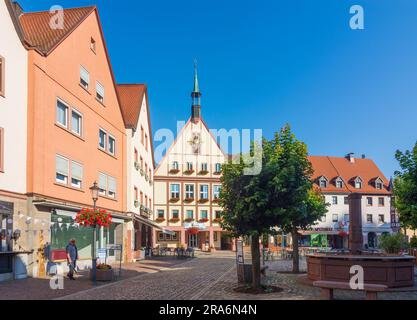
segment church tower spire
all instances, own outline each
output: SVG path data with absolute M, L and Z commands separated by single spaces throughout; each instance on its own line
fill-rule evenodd
M 193 90 L 191 94 L 192 99 L 191 116 L 193 121 L 196 122 L 201 119 L 201 93 L 199 90 L 198 76 L 197 69 L 197 63 L 195 60 L 194 65 L 194 86 Z

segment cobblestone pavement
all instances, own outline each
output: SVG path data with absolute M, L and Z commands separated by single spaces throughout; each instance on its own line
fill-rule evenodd
M 237 293 L 233 291 L 237 284 L 237 279 L 234 253 L 219 252 L 215 254 L 200 254 L 195 258 L 174 266 L 163 268 L 157 272 L 142 275 L 100 287 L 88 290 L 64 297 L 63 299 L 78 299 L 82 300 L 105 299 L 172 300 L 259 300 L 263 299 L 272 300 L 318 300 L 320 293 L 319 289 L 299 283 L 298 279 L 299 275 L 289 273 L 292 266 L 291 261 L 282 260 L 267 262 L 268 267 L 266 275 L 263 279 L 264 283 L 281 287 L 283 292 L 258 295 Z M 392 292 L 380 294 L 380 299 L 417 299 L 417 292 Z M 363 299 L 365 294 L 358 292 L 335 290 L 335 298 L 344 300 Z M 305 272 L 306 266 L 305 259 L 301 259 L 300 270 Z
M 76 275 L 76 281 L 71 281 L 64 277 L 64 289 L 54 290 L 50 288 L 50 277 L 44 278 L 29 278 L 18 280 L 4 282 L 0 282 L 0 300 L 44 300 L 53 299 L 89 289 L 93 287 L 92 283 L 88 278 L 88 273 L 83 271 Z M 183 261 L 169 257 L 162 257 L 155 259 L 142 261 L 134 263 L 124 264 L 122 266 L 122 275 L 118 280 L 120 281 L 140 275 L 157 272 L 161 269 L 171 267 Z M 106 283 L 98 282 L 98 286 L 104 285 Z

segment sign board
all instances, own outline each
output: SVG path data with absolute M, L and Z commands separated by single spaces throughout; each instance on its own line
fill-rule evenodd
M 192 222 L 190 223 L 184 223 L 184 228 L 186 229 L 193 228 L 197 228 L 201 230 L 205 230 L 206 229 L 206 225 L 204 223 Z
M 103 262 L 106 260 L 106 254 L 107 250 L 104 248 L 99 248 L 97 251 L 97 256 L 100 261 Z
M 122 245 L 118 244 L 107 244 L 106 249 L 104 249 L 104 250 L 108 249 L 106 250 L 120 250 L 122 249 Z
M 236 243 L 236 260 L 237 264 L 244 264 L 244 258 L 243 245 L 243 241 L 241 240 L 237 240 Z

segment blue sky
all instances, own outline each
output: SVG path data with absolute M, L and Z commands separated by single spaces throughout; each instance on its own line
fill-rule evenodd
M 398 168 L 394 155 L 396 149 L 410 149 L 417 140 L 417 1 L 405 0 L 288 0 L 284 1 L 272 0 L 249 1 L 243 0 L 180 0 L 127 1 L 101 0 L 19 0 L 26 11 L 48 10 L 54 4 L 70 7 L 98 4 L 113 67 L 119 83 L 148 83 L 153 131 L 162 128 L 176 129 L 176 120 L 187 120 L 190 113 L 190 92 L 192 88 L 193 59 L 198 58 L 203 117 L 211 128 L 263 129 L 264 135 L 269 138 L 286 123 L 290 123 L 297 137 L 308 144 L 310 154 L 340 156 L 352 152 L 372 158 L 388 177 Z M 361 4 L 365 11 L 365 30 L 350 30 L 350 5 Z

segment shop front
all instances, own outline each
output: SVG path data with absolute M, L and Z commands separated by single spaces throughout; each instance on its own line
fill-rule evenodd
M 156 242 L 154 238 L 154 230 L 162 230 L 161 228 L 150 220 L 139 215 L 135 215 L 133 222 L 133 243 L 132 247 L 133 257 L 133 261 L 143 260 L 146 256 L 150 256 L 153 248 Z M 157 233 L 158 238 L 160 233 Z M 168 240 L 171 241 L 171 239 Z

